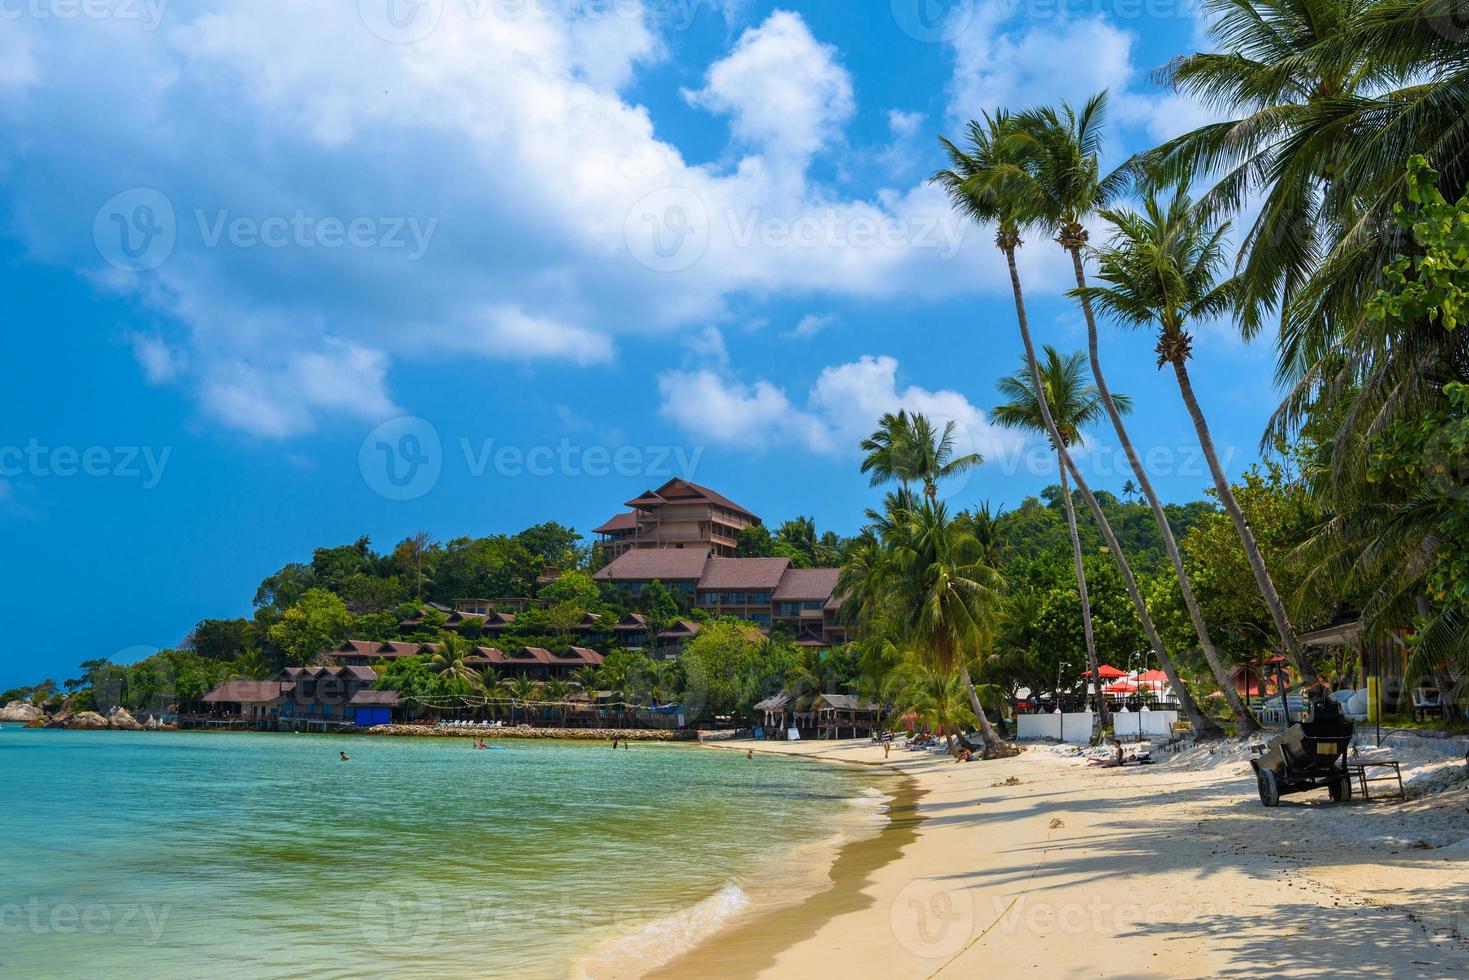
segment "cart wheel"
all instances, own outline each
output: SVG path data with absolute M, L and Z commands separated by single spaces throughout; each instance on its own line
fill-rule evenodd
M 1353 794 L 1350 776 L 1342 776 L 1329 785 L 1329 794 L 1332 802 L 1350 802 Z
M 1279 790 L 1273 772 L 1267 769 L 1259 769 L 1257 776 L 1258 790 L 1262 804 L 1267 807 L 1276 807 L 1279 803 Z

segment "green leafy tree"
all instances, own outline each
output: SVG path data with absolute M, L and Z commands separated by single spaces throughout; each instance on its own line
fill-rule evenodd
M 305 591 L 298 602 L 285 610 L 279 622 L 269 629 L 269 640 L 286 655 L 289 662 L 299 665 L 308 663 L 318 655 L 338 645 L 346 639 L 352 625 L 352 616 L 340 598 L 325 589 L 312 588 Z

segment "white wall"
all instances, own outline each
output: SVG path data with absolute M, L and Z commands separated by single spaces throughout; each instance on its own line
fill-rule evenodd
M 1115 735 L 1120 738 L 1133 738 L 1168 735 L 1178 719 L 1178 712 L 1169 710 L 1162 711 L 1144 710 L 1140 712 L 1113 711 L 1112 716 L 1113 726 Z
M 1093 713 L 1088 712 L 1059 714 L 1055 713 L 1039 714 L 1025 714 L 1017 716 L 1017 740 L 1041 739 L 1063 740 L 1068 743 L 1085 744 L 1091 740 L 1093 729 Z

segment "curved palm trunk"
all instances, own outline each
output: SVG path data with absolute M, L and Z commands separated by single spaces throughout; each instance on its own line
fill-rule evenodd
M 1304 684 L 1315 684 L 1316 677 L 1305 657 L 1283 604 L 1275 587 L 1248 522 L 1233 493 L 1219 460 L 1208 425 L 1195 396 L 1185 361 L 1180 357 L 1171 360 L 1185 405 L 1192 419 L 1222 504 L 1229 515 L 1242 542 L 1259 589 L 1269 609 L 1278 633 L 1291 659 L 1300 673 Z
M 1222 738 L 1223 732 L 1213 720 L 1204 715 L 1181 680 L 1163 644 L 1144 602 L 1129 563 L 1088 485 L 1078 471 L 1061 441 L 1046 399 L 1042 397 L 1037 399 L 1048 434 L 1087 504 L 1123 576 L 1126 587 L 1151 647 L 1194 730 L 1198 739 Z M 1002 246 L 1007 261 L 1017 313 L 1017 318 L 1035 392 L 1044 390 L 1028 322 L 1013 246 Z
M 1075 511 L 1065 465 L 1058 452 L 1061 486 L 1073 555 L 1081 605 L 1085 644 L 1091 680 L 1095 693 L 1094 699 L 1102 730 L 1111 727 L 1110 710 L 1106 702 L 1099 672 L 1100 663 L 1096 648 L 1092 616 Z
M 975 689 L 967 666 L 961 666 L 960 671 L 970 701 L 971 707 L 979 723 L 982 740 L 985 745 L 985 758 L 1010 756 L 1016 754 L 1015 749 L 1000 737 L 988 719 Z
M 1093 379 L 1141 490 L 1147 500 L 1163 540 L 1164 546 L 1179 582 L 1183 600 L 1203 653 L 1237 721 L 1240 735 L 1259 731 L 1260 726 L 1234 688 L 1214 644 L 1194 593 L 1169 521 L 1127 431 L 1121 414 L 1107 386 L 1100 362 L 1098 331 L 1090 299 L 1083 297 L 1082 306 L 1088 330 L 1088 346 Z M 1078 287 L 1084 289 L 1087 285 L 1079 246 L 1069 246 Z

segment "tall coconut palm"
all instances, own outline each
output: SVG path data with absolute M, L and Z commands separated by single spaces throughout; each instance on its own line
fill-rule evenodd
M 1079 441 L 1083 430 L 1100 419 L 1105 412 L 1096 385 L 1090 384 L 1086 375 L 1085 356 L 1079 352 L 1064 356 L 1046 344 L 1040 372 L 1044 394 L 1055 426 L 1066 448 Z M 1111 727 L 1110 713 L 1102 687 L 1081 543 L 1066 467 L 1059 454 L 1060 447 L 1054 447 L 1057 451 L 1057 462 L 1082 612 L 1083 630 L 1090 675 L 1094 681 L 1094 697 L 1102 728 Z M 992 416 L 1002 426 L 1045 435 L 1046 427 L 1029 370 L 1021 374 L 1006 376 L 996 384 L 1000 394 L 1010 400 L 994 409 Z M 1118 395 L 1113 400 L 1119 411 L 1131 411 L 1130 398 Z
M 976 540 L 950 519 L 943 503 L 924 500 L 916 509 L 889 512 L 880 533 L 885 554 L 867 587 L 876 589 L 889 613 L 887 624 L 899 636 L 898 646 L 918 657 L 934 672 L 958 676 L 963 681 L 988 755 L 1007 755 L 1012 751 L 994 730 L 974 690 L 971 668 L 992 642 L 996 626 L 1001 581 L 997 572 L 979 561 L 980 550 Z
M 996 244 L 1006 259 L 1016 310 L 1017 322 L 1035 391 L 1043 389 L 1016 262 L 1016 252 L 1022 244 L 1021 227 L 1043 213 L 1043 196 L 1033 175 L 1027 171 L 1028 141 L 1019 133 L 1016 118 L 1004 112 L 968 124 L 968 146 L 964 151 L 948 140 L 940 138 L 953 164 L 930 179 L 944 187 L 956 209 L 978 223 L 996 225 Z M 1146 606 L 1129 563 L 1105 515 L 1058 434 L 1045 400 L 1038 402 L 1049 438 L 1086 502 L 1117 565 L 1149 642 L 1198 738 L 1217 738 L 1224 734 L 1217 724 L 1200 710 L 1174 666 Z
M 984 460 L 978 452 L 955 456 L 955 433 L 958 425 L 951 419 L 940 431 L 926 415 L 901 411 L 883 416 L 876 431 L 859 445 L 866 454 L 861 467 L 861 472 L 871 474 L 871 486 L 877 486 L 896 480 L 906 490 L 910 483 L 921 483 L 929 501 L 936 501 L 939 481 L 959 475 L 981 464 Z
M 1070 255 L 1077 289 L 1087 288 L 1084 257 L 1090 238 L 1084 223 L 1098 213 L 1123 189 L 1124 181 L 1119 172 L 1103 178 L 1099 161 L 1107 104 L 1105 92 L 1090 98 L 1078 113 L 1064 101 L 1059 109 L 1043 107 L 1020 114 L 1018 125 L 1027 143 L 1028 165 L 1034 175 L 1040 197 L 1038 221 Z M 1147 500 L 1180 586 L 1182 598 L 1201 649 L 1244 734 L 1259 727 L 1238 694 L 1215 647 L 1185 567 L 1170 522 L 1127 429 L 1120 406 L 1112 396 L 1101 365 L 1097 322 L 1091 301 L 1083 294 L 1081 304 L 1088 331 L 1088 351 L 1095 387 L 1136 478 L 1124 487 L 1124 496 L 1140 492 Z
M 904 663 L 895 674 L 889 692 L 894 705 L 890 715 L 895 719 L 911 714 L 945 738 L 951 753 L 957 755 L 955 736 L 978 719 L 973 703 L 967 704 L 965 686 L 958 675 L 946 672 L 919 657 L 913 657 Z
M 1136 327 L 1151 326 L 1157 329 L 1158 367 L 1171 366 L 1212 475 L 1217 494 L 1243 544 L 1254 578 L 1269 610 L 1284 649 L 1307 681 L 1315 680 L 1250 527 L 1234 495 L 1215 448 L 1209 426 L 1196 397 L 1187 365 L 1193 349 L 1189 328 L 1195 320 L 1221 315 L 1232 309 L 1238 289 L 1237 280 L 1219 278 L 1225 259 L 1223 243 L 1229 225 L 1211 226 L 1205 214 L 1194 209 L 1186 191 L 1179 189 L 1165 206 L 1154 193 L 1146 198 L 1143 213 L 1107 209 L 1103 214 L 1117 229 L 1108 245 L 1099 250 L 1099 278 L 1105 285 L 1076 291 L 1125 324 Z
M 1392 212 L 1408 190 L 1404 162 L 1422 153 L 1444 172 L 1443 191 L 1451 201 L 1469 188 L 1469 51 L 1464 42 L 1464 0 L 1213 0 L 1205 6 L 1219 50 L 1176 59 L 1162 71 L 1162 81 L 1232 116 L 1167 142 L 1140 161 L 1166 179 L 1221 175 L 1204 200 L 1209 208 L 1236 211 L 1247 201 L 1264 200 L 1257 217 L 1244 235 L 1237 268 L 1241 281 L 1238 301 L 1247 334 L 1262 322 L 1262 310 L 1281 309 L 1278 374 L 1292 386 L 1267 435 L 1288 435 L 1304 422 L 1317 400 L 1348 401 L 1353 410 L 1337 414 L 1342 430 L 1333 440 L 1339 456 L 1362 453 L 1361 439 L 1348 438 L 1357 419 L 1373 419 L 1389 398 L 1413 412 L 1413 395 L 1424 390 L 1443 337 L 1396 336 L 1382 340 L 1371 330 L 1358 337 L 1363 307 L 1384 283 L 1381 271 L 1404 246 Z

